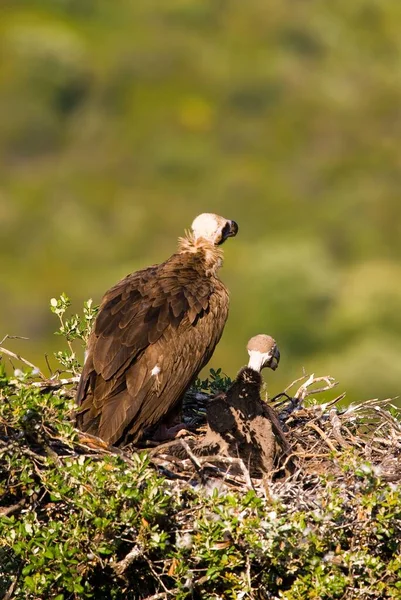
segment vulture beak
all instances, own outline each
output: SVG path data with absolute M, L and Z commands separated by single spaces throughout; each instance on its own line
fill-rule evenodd
M 238 225 L 235 221 L 231 220 L 230 220 L 228 221 L 227 221 L 223 228 L 222 233 L 221 239 L 218 243 L 219 245 L 223 243 L 228 237 L 234 237 L 237 235 L 238 231 Z
M 238 231 L 238 225 L 234 220 L 230 220 L 232 221 L 229 221 L 229 231 L 226 237 L 234 237 L 237 235 Z
M 267 364 L 267 366 L 273 370 L 276 370 L 278 366 L 280 359 L 280 353 L 277 346 L 275 346 L 272 352 L 272 356 Z

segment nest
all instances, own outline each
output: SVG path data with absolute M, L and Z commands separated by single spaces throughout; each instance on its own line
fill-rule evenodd
M 285 481 L 295 483 L 298 490 L 300 482 L 323 474 L 341 478 L 343 461 L 366 463 L 373 471 L 374 476 L 386 482 L 399 482 L 401 478 L 400 454 L 401 450 L 401 420 L 397 418 L 398 410 L 389 399 L 381 400 L 373 399 L 339 409 L 339 404 L 345 396 L 344 392 L 326 403 L 319 403 L 315 398 L 339 385 L 332 377 L 311 375 L 298 379 L 269 401 L 263 402 L 264 416 L 253 429 L 241 417 L 237 423 L 237 431 L 248 436 L 248 450 L 244 451 L 240 443 L 228 445 L 214 439 L 206 418 L 207 408 L 214 396 L 192 389 L 188 390 L 183 403 L 183 420 L 195 433 L 184 430 L 171 442 L 155 444 L 149 441 L 142 447 L 127 446 L 123 449 L 111 448 L 99 438 L 77 431 L 79 441 L 61 440 L 50 424 L 43 424 L 44 441 L 35 435 L 31 451 L 43 456 L 49 454 L 62 456 L 86 453 L 95 457 L 107 454 L 118 454 L 129 464 L 133 453 L 146 450 L 154 467 L 168 479 L 194 486 L 212 487 L 257 488 L 261 485 L 280 485 Z M 58 376 L 47 378 L 29 361 L 0 346 L 0 352 L 12 361 L 16 360 L 38 372 L 37 380 L 28 379 L 25 383 L 15 379 L 16 387 L 32 387 L 43 393 L 55 393 L 66 398 L 74 398 L 79 376 L 63 379 Z M 0 445 L 7 446 L 14 435 L 19 436 L 8 425 L 0 428 Z
M 368 464 L 376 477 L 388 482 L 398 482 L 401 478 L 400 454 L 401 450 L 401 423 L 396 417 L 397 410 L 391 399 L 381 400 L 374 399 L 340 409 L 339 404 L 346 394 L 342 394 L 327 403 L 318 403 L 315 397 L 333 388 L 338 384 L 331 376 L 316 377 L 312 374 L 294 382 L 283 392 L 270 401 L 265 426 L 271 429 L 275 440 L 274 463 L 271 469 L 263 468 L 263 458 L 258 465 L 253 464 L 255 456 L 244 455 L 240 450 L 234 452 L 216 442 L 213 453 L 204 452 L 208 447 L 213 449 L 213 444 L 205 445 L 205 441 L 210 435 L 210 429 L 205 423 L 199 427 L 196 434 L 183 433 L 178 439 L 148 449 L 153 464 L 169 478 L 179 478 L 193 484 L 242 487 L 255 487 L 268 481 L 272 484 L 286 480 L 295 482 L 308 476 L 330 475 L 341 478 L 343 463 L 347 461 Z M 190 421 L 187 414 L 197 403 L 197 420 L 206 423 L 205 408 L 211 397 L 191 392 L 184 405 L 184 420 Z M 290 390 L 301 383 L 293 395 L 289 394 Z M 270 449 L 262 446 L 262 452 L 269 453 Z M 274 426 L 274 422 L 279 422 L 279 432 Z M 256 446 L 260 452 L 259 438 Z
M 129 464 L 133 452 L 146 450 L 154 467 L 169 479 L 195 486 L 214 487 L 240 487 L 251 488 L 289 481 L 298 483 L 305 478 L 330 474 L 335 477 L 341 477 L 342 469 L 341 465 L 345 460 L 369 464 L 375 476 L 386 482 L 398 482 L 401 478 L 400 454 L 401 450 L 401 421 L 395 416 L 399 410 L 392 404 L 392 399 L 381 400 L 373 399 L 339 409 L 344 393 L 325 403 L 319 403 L 315 398 L 338 385 L 330 375 L 317 377 L 313 374 L 298 379 L 270 401 L 263 402 L 262 417 L 260 407 L 255 407 L 259 419 L 256 425 L 250 426 L 243 417 L 236 415 L 236 436 L 246 439 L 246 443 L 227 443 L 218 438 L 207 423 L 206 414 L 213 396 L 192 389 L 187 392 L 183 404 L 183 420 L 195 433 L 183 430 L 177 439 L 167 443 L 157 444 L 148 441 L 143 448 L 128 446 L 123 449 L 111 448 L 98 438 L 78 431 L 78 442 L 62 441 L 58 435 L 54 435 L 50 425 L 44 425 L 46 441 L 35 439 L 33 451 L 43 455 L 50 453 L 61 456 L 84 453 L 93 455 L 118 454 Z M 67 398 L 74 398 L 78 377 L 63 379 L 57 377 L 47 378 L 39 372 L 38 381 L 26 381 L 26 386 L 32 386 L 44 393 L 55 392 Z M 29 361 L 1 347 L 2 354 L 38 371 Z M 0 438 L 1 445 L 9 443 L 10 428 L 5 427 Z M 16 380 L 15 385 L 20 386 L 24 384 Z
M 138 572 L 143 574 L 141 597 L 151 600 L 178 596 L 183 587 L 174 587 L 181 578 L 174 571 L 185 562 L 191 575 L 186 594 L 198 589 L 201 598 L 218 584 L 209 574 L 221 552 L 222 561 L 227 547 L 238 562 L 238 568 L 221 564 L 222 573 L 227 571 L 226 589 L 231 590 L 234 575 L 238 584 L 236 591 L 248 586 L 252 599 L 281 598 L 281 591 L 308 579 L 312 572 L 311 590 L 321 575 L 314 558 L 327 567 L 327 578 L 347 577 L 351 585 L 342 597 L 350 600 L 389 597 L 378 590 L 367 593 L 363 582 L 359 585 L 360 552 L 367 547 L 367 563 L 371 574 L 371 559 L 382 561 L 369 579 L 370 591 L 382 583 L 384 564 L 389 587 L 396 579 L 396 558 L 399 554 L 400 524 L 391 493 L 400 479 L 401 423 L 390 400 L 372 400 L 341 408 L 342 394 L 327 402 L 327 395 L 337 384 L 331 377 L 303 377 L 270 401 L 258 400 L 251 425 L 238 413 L 226 445 L 217 437 L 214 441 L 206 418 L 212 397 L 194 390 L 189 391 L 184 402 L 184 421 L 196 429 L 194 433 L 182 432 L 180 437 L 164 444 L 147 443 L 145 448 L 128 446 L 122 449 L 110 447 L 98 438 L 74 430 L 66 414 L 73 400 L 78 377 L 67 379 L 38 377 L 25 379 L 23 373 L 9 379 L 0 392 L 4 410 L 0 419 L 0 453 L 5 483 L 0 504 L 0 516 L 10 520 L 6 527 L 17 529 L 32 512 L 39 523 L 64 518 L 67 527 L 69 510 L 73 511 L 82 527 L 82 539 L 77 540 L 82 556 L 89 557 L 86 542 L 90 524 L 86 510 L 72 493 L 63 498 L 63 510 L 48 496 L 46 480 L 50 474 L 78 465 L 68 483 L 74 493 L 87 489 L 86 470 L 81 466 L 88 462 L 112 470 L 114 490 L 119 489 L 119 476 L 137 477 L 138 462 L 146 463 L 146 477 L 140 483 L 145 488 L 155 478 L 158 491 L 173 503 L 174 511 L 162 519 L 162 528 L 171 541 L 168 554 L 145 544 L 151 529 L 146 519 L 138 520 L 138 529 L 128 529 L 118 516 L 133 505 L 130 496 L 120 498 L 121 505 L 111 522 L 116 535 L 104 537 L 97 529 L 94 538 L 110 545 L 111 556 L 107 561 L 100 554 L 90 564 L 85 558 L 82 562 L 91 574 L 101 572 L 102 580 L 119 589 L 133 589 L 138 598 Z M 11 598 L 21 581 L 21 559 L 16 557 L 11 545 L 6 543 L 0 552 L 3 568 L 5 597 Z M 200 533 L 199 522 L 221 523 L 219 512 L 227 497 L 240 502 L 233 526 L 234 539 L 229 531 Z M 8 465 L 14 456 L 19 465 L 29 464 L 33 478 L 29 488 L 13 484 Z M 199 548 L 180 550 L 185 536 L 202 544 L 203 562 L 199 558 Z M 375 512 L 388 523 L 388 532 L 383 539 L 374 516 Z M 264 582 L 269 575 L 277 595 L 270 594 Z M 138 487 L 141 502 L 154 502 Z M 278 562 L 274 563 L 266 553 L 272 547 Z M 256 498 L 254 509 L 249 508 L 247 498 Z M 137 455 L 138 451 L 148 454 L 151 469 L 145 458 Z M 240 515 L 253 514 L 245 521 Z M 337 501 L 337 513 L 331 508 Z M 307 540 L 309 530 L 313 539 Z

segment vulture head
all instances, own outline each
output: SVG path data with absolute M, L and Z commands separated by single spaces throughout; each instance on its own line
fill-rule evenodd
M 211 213 L 203 213 L 196 217 L 192 224 L 191 228 L 195 241 L 202 239 L 216 246 L 221 245 L 229 237 L 234 237 L 238 231 L 238 226 L 235 221 L 226 219 L 218 215 Z
M 248 368 L 252 369 L 255 371 L 260 372 L 263 368 L 268 367 L 274 370 L 277 368 L 280 360 L 280 354 L 275 340 L 270 335 L 260 334 L 251 338 L 248 343 L 247 347 L 249 358 Z

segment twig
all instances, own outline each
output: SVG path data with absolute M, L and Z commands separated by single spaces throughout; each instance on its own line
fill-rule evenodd
M 19 571 L 12 582 L 7 591 L 3 597 L 2 600 L 9 600 L 13 597 L 15 588 L 18 582 L 22 569 L 20 567 Z
M 202 466 L 198 459 L 193 453 L 190 448 L 187 442 L 183 439 L 180 440 L 180 441 L 182 445 L 185 449 L 191 461 L 200 475 L 203 480 L 204 475 L 201 473 L 202 469 Z
M 249 471 L 241 458 L 237 458 L 226 456 L 220 456 L 214 455 L 212 456 L 198 457 L 202 464 L 208 463 L 206 465 L 214 468 L 213 461 L 226 463 L 239 466 L 241 470 L 247 485 L 248 485 L 249 489 L 255 489 L 251 479 Z
M 37 371 L 38 376 L 42 378 L 42 379 L 46 379 L 46 378 L 43 374 L 34 364 L 27 360 L 23 358 L 19 355 L 4 348 L 4 347 L 0 346 L 0 353 L 4 354 L 21 362 L 27 366 Z
M 16 512 L 20 509 L 26 504 L 27 500 L 24 498 L 17 503 L 13 505 L 6 507 L 0 507 L 0 515 L 3 516 L 7 516 Z
M 307 377 L 307 375 L 303 375 L 303 376 L 293 381 L 290 385 L 285 388 L 284 393 L 288 392 L 293 386 L 303 380 Z
M 96 436 L 83 432 L 76 430 L 77 434 L 78 434 L 79 444 L 87 449 L 95 449 L 101 451 L 107 452 L 108 453 L 112 453 L 114 449 L 105 442 L 100 438 Z
M 117 456 L 130 466 L 136 466 L 136 464 L 127 454 L 124 450 L 109 445 L 100 438 L 87 433 L 83 433 L 78 430 L 75 431 L 78 433 L 79 438 L 79 442 L 75 442 L 75 445 L 89 451 L 94 450 L 100 455 Z M 92 453 L 90 456 L 94 456 Z
M 339 384 L 332 377 L 328 376 L 316 377 L 312 373 L 307 380 L 301 385 L 295 394 L 294 397 L 298 399 L 302 402 L 305 398 L 313 394 L 320 393 L 326 391 L 334 387 Z M 312 385 L 319 382 L 325 382 L 326 386 L 309 391 L 308 388 Z
M 16 339 L 29 340 L 29 338 L 28 337 L 11 335 L 6 334 L 0 341 L 0 345 L 1 345 L 8 339 Z
M 153 459 L 150 463 L 164 476 L 170 479 L 175 479 L 180 481 L 184 481 L 189 482 L 192 478 L 192 476 L 181 474 L 183 473 L 178 473 L 168 468 L 165 463 L 168 463 L 168 461 L 158 461 L 157 459 Z
M 165 597 L 165 599 L 168 595 L 175 596 L 176 596 L 178 592 L 178 588 L 174 588 L 173 590 L 168 590 L 168 589 L 161 578 L 155 570 L 151 561 L 145 556 L 145 559 L 153 575 L 158 581 L 161 586 L 165 591 L 163 592 L 164 596 L 163 595 L 161 596 L 157 594 L 153 596 L 149 597 L 154 599 L 158 597 L 161 598 Z
M 333 430 L 333 434 L 338 443 L 344 448 L 349 448 L 349 445 L 344 438 L 341 433 L 341 421 L 335 409 L 330 409 L 329 416 L 330 420 Z
M 342 424 L 342 427 L 344 431 L 346 431 L 347 434 L 351 441 L 353 445 L 358 446 L 361 448 L 362 448 L 366 445 L 360 443 L 355 436 L 354 436 L 346 425 Z
M 330 458 L 331 454 L 329 453 L 310 453 L 304 452 L 306 453 L 300 452 L 294 452 L 293 455 L 300 458 L 313 458 L 311 459 L 318 458 Z
M 322 438 L 333 452 L 337 452 L 337 450 L 329 438 L 323 430 L 314 423 L 310 422 L 306 424 L 308 426 L 315 430 Z
M 47 365 L 51 378 L 53 375 L 53 371 L 50 364 L 48 355 L 46 352 L 45 357 L 46 365 Z
M 78 383 L 81 377 L 77 376 L 72 376 L 74 377 L 60 379 L 58 380 L 46 379 L 40 382 L 34 382 L 29 384 L 30 386 L 38 388 L 51 388 L 55 390 L 70 384 Z
M 218 464 L 214 464 L 211 462 L 204 462 L 203 468 L 210 469 L 222 478 L 223 483 L 230 486 L 235 487 L 242 487 L 244 484 L 243 475 L 234 475 L 229 472 L 229 467 L 225 469 L 221 468 Z M 211 457 L 221 462 L 224 462 L 221 457 Z M 209 457 L 202 457 L 202 463 L 204 459 Z M 227 458 L 226 456 L 222 458 Z
M 246 556 L 246 573 L 249 590 L 249 593 L 252 593 L 252 588 L 251 569 L 251 561 L 248 553 Z
M 401 444 L 396 440 L 390 440 L 378 437 L 373 437 L 372 440 L 374 442 L 382 444 L 386 446 L 391 447 L 395 446 L 399 448 L 400 448 Z M 376 451 L 379 449 L 375 448 Z
M 287 402 L 293 402 L 293 398 L 290 396 L 285 392 L 282 392 L 270 399 L 270 404 L 274 405 L 274 408 L 277 409 L 283 405 Z M 285 399 L 279 402 L 276 401 L 284 397 Z
M 171 463 L 175 466 L 181 469 L 183 460 L 174 455 L 164 453 L 156 454 L 150 454 L 149 452 L 149 457 L 150 461 L 157 461 L 156 464 L 162 464 L 165 462 Z
M 119 575 L 123 574 L 125 571 L 134 561 L 143 556 L 145 550 L 142 544 L 138 544 L 132 548 L 130 552 L 121 560 L 113 565 L 114 571 Z
M 324 405 L 326 409 L 337 403 L 346 397 L 346 392 L 344 392 L 329 402 Z

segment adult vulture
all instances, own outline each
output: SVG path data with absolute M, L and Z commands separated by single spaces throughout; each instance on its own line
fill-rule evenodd
M 184 238 L 180 238 L 178 251 L 163 263 L 146 268 L 128 275 L 107 292 L 103 299 L 88 342 L 87 354 L 77 393 L 77 427 L 99 437 L 109 444 L 117 445 L 140 440 L 143 434 L 179 405 L 184 393 L 211 357 L 216 345 L 221 337 L 228 314 L 229 295 L 226 288 L 217 276 L 223 257 L 221 245 L 227 238 L 237 235 L 238 227 L 236 222 L 211 213 L 203 213 L 193 221 L 191 230 Z

